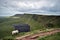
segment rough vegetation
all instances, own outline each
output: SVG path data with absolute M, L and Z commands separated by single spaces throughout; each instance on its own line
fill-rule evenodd
M 24 23 L 29 24 L 31 28 L 30 27 L 31 31 L 38 30 L 42 30 L 48 28 L 56 28 L 60 27 L 60 16 L 47 16 L 41 15 L 29 14 L 17 14 L 15 15 L 10 17 L 6 17 L 2 18 L 1 16 L 0 21 L 0 38 L 4 38 L 8 36 L 11 36 L 12 38 L 11 31 L 14 30 L 13 25 L 14 24 Z M 26 33 L 25 32 L 17 34 L 21 36 L 22 35 Z M 15 37 L 14 35 L 13 37 Z

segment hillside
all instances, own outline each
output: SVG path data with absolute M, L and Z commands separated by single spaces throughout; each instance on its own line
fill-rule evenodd
M 11 33 L 12 30 L 14 30 L 13 25 L 14 24 L 18 24 L 23 23 L 31 25 L 30 26 L 31 31 L 38 30 L 42 30 L 48 28 L 56 28 L 60 27 L 60 16 L 49 16 L 41 15 L 29 14 L 17 14 L 15 15 L 10 17 L 6 17 L 2 19 L 0 18 L 1 19 L 0 22 L 0 38 L 3 38 L 8 36 L 12 36 Z M 23 33 L 19 33 L 19 35 L 22 35 L 26 33 L 24 31 Z
M 54 15 L 50 16 L 46 15 L 42 15 L 30 14 L 21 14 L 20 17 L 25 17 L 28 18 L 33 19 L 33 20 L 38 22 L 43 26 L 48 26 L 46 24 L 52 23 L 50 24 L 54 25 L 55 28 L 56 26 L 59 27 L 60 25 L 60 21 L 59 23 L 60 19 L 60 16 L 52 16 Z M 16 16 L 20 15 L 18 14 L 14 15 Z M 22 15 L 23 15 L 24 16 L 22 16 Z

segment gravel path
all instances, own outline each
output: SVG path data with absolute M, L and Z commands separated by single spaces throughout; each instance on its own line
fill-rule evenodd
M 50 35 L 55 33 L 60 32 L 60 29 L 54 29 L 54 30 L 46 32 L 43 32 L 31 35 L 27 35 L 23 37 L 17 37 L 16 40 L 37 40 L 38 36 L 39 37 Z

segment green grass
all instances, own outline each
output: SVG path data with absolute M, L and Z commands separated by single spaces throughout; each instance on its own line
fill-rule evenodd
M 48 36 L 41 38 L 37 39 L 40 40 L 60 40 L 60 32 L 49 36 Z
M 8 17 L 1 19 L 0 20 L 0 38 L 6 38 L 7 36 L 10 37 L 8 36 L 13 37 L 20 35 L 18 36 L 21 36 L 25 34 L 25 32 L 21 33 L 18 34 L 18 35 L 13 36 L 11 35 L 11 31 L 15 30 L 14 29 L 13 24 L 17 24 L 22 23 L 29 24 L 30 26 L 31 32 L 35 32 L 35 30 L 42 30 L 46 29 L 46 27 L 42 25 L 48 20 L 50 19 L 48 18 L 49 19 L 45 18 L 47 19 L 42 18 L 45 16 L 41 17 L 39 17 L 37 21 L 33 19 L 35 18 L 32 18 L 32 15 L 28 15 L 28 17 L 26 14 L 25 16 L 17 18 L 14 18 L 14 16 L 12 17 Z M 56 27 L 58 27 L 57 24 Z M 56 18 L 56 20 L 57 20 L 57 19 Z M 45 22 L 45 20 L 46 20 L 46 21 Z M 58 24 L 59 24 L 59 23 L 58 22 Z
M 43 28 L 41 24 L 40 26 L 40 23 L 32 19 L 31 17 L 29 18 L 21 17 L 23 18 L 19 17 L 21 18 L 16 18 L 16 19 L 11 17 L 6 19 L 10 19 L 6 21 L 0 23 L 0 38 L 3 38 L 7 36 L 12 36 L 11 33 L 11 31 L 15 30 L 14 29 L 13 24 L 25 23 L 30 25 L 31 29 L 30 27 L 31 31 L 33 31 L 39 29 L 43 29 L 44 27 Z M 19 33 L 20 36 L 26 34 L 24 33 Z

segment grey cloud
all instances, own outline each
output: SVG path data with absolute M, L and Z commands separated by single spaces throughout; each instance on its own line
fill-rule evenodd
M 31 13 L 40 13 L 43 12 L 43 13 L 46 12 L 47 14 L 48 12 L 54 12 L 55 13 L 56 12 L 56 14 L 59 14 L 60 15 L 60 13 L 57 12 L 60 12 L 60 5 L 59 4 L 60 4 L 60 0 L 0 0 L 0 14 L 7 14 L 7 13 L 10 14 L 11 13 L 12 14 L 20 13 L 20 12 L 31 12 Z M 43 2 L 43 1 L 47 1 L 48 3 L 45 4 L 46 6 L 43 6 L 44 4 L 41 5 L 41 4 L 37 3 L 41 1 Z M 52 7 L 49 6 L 49 5 L 54 3 L 54 6 L 52 5 Z M 21 2 L 21 4 L 18 4 L 19 2 Z M 22 2 L 24 2 L 22 3 Z M 25 3 L 23 4 L 23 3 Z M 36 2 L 36 3 L 35 2 Z

